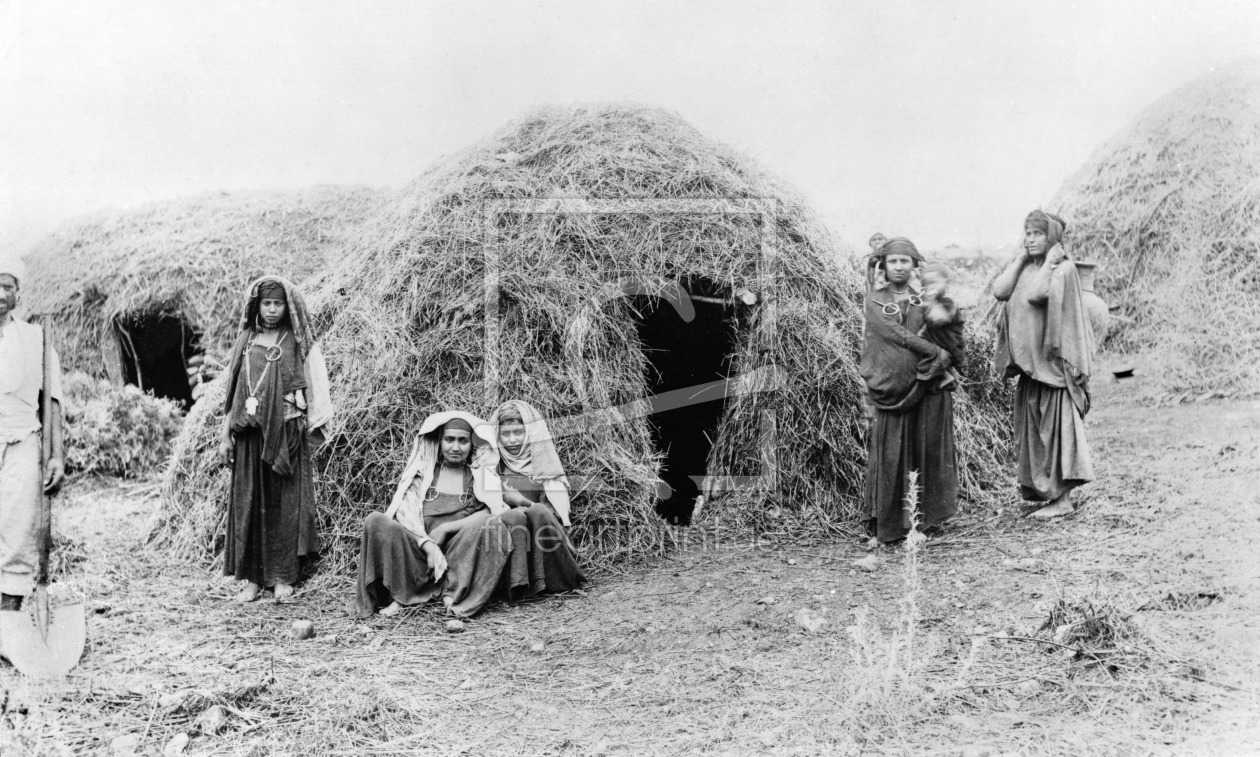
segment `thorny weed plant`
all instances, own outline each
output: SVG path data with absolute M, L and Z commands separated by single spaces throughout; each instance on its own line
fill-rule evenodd
M 936 681 L 929 668 L 941 649 L 941 639 L 934 634 L 920 635 L 918 627 L 921 620 L 920 602 L 922 591 L 923 544 L 927 540 L 920 530 L 918 471 L 908 473 L 908 491 L 904 505 L 910 530 L 902 548 L 901 581 L 902 594 L 897 617 L 889 630 L 885 630 L 865 605 L 857 610 L 854 624 L 847 629 L 852 641 L 851 653 L 852 675 L 847 677 L 849 714 L 857 728 L 868 729 L 896 728 L 925 714 L 944 690 L 960 688 L 961 680 L 948 687 L 941 681 Z M 959 677 L 966 677 L 967 664 Z

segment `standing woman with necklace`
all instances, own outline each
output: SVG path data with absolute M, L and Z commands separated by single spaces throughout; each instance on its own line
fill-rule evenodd
M 225 417 L 220 450 L 221 460 L 232 467 L 224 553 L 224 573 L 246 582 L 236 601 L 247 602 L 257 599 L 265 587 L 273 587 L 276 600 L 292 596 L 300 571 L 300 558 L 315 554 L 320 548 L 308 434 L 322 442 L 322 429 L 332 416 L 327 370 L 318 346 L 313 343 L 305 304 L 297 288 L 282 278 L 269 275 L 252 283 L 246 293 L 240 334 L 232 350 L 225 404 Z
M 992 292 L 1002 306 L 999 317 L 995 367 L 1006 377 L 1018 377 L 1013 407 L 1015 432 L 1018 449 L 1018 485 L 1023 499 L 1044 504 L 1032 515 L 1046 519 L 1072 513 L 1071 490 L 1093 479 L 1092 461 L 1085 434 L 1084 418 L 1090 407 L 1089 379 L 1095 343 L 1075 265 L 1060 242 L 1067 226 L 1060 217 L 1036 209 L 1026 217 L 1024 243 L 993 283 Z
M 885 283 L 873 284 L 866 298 L 864 339 L 860 367 L 873 417 L 868 442 L 868 463 L 864 497 L 871 546 L 903 539 L 913 526 L 904 506 L 910 471 L 918 471 L 919 528 L 928 528 L 944 521 L 956 513 L 958 486 L 952 395 L 939 380 L 952 365 L 962 360 L 960 339 L 954 354 L 918 335 L 925 322 L 926 309 L 911 275 L 925 260 L 911 241 L 900 237 L 888 240 L 873 254 L 877 258 L 876 273 L 882 270 Z

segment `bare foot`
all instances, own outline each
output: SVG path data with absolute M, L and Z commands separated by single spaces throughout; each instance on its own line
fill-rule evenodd
M 1044 507 L 1043 507 L 1032 513 L 1032 517 L 1043 519 L 1047 519 L 1062 516 L 1074 512 L 1074 507 L 1071 502 L 1070 491 L 1064 493 Z
M 877 536 L 872 536 L 866 541 L 864 547 L 868 550 L 878 549 L 881 545 L 881 543 Z
M 398 615 L 402 611 L 403 607 L 399 602 L 395 601 L 379 611 L 379 615 L 386 617 L 393 617 Z
M 257 584 L 250 582 L 235 596 L 235 601 L 242 603 L 248 603 L 258 599 L 262 591 L 261 587 Z
M 275 600 L 279 601 L 291 597 L 295 592 L 294 586 L 284 583 L 277 583 L 274 587 L 273 591 Z
M 448 614 L 454 615 L 456 613 L 453 609 L 454 599 L 448 595 L 441 598 L 447 610 Z

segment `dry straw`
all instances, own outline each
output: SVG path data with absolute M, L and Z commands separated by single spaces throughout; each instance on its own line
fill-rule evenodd
M 71 221 L 40 242 L 27 258 L 30 284 L 24 287 L 28 311 L 55 314 L 57 343 L 66 369 L 119 380 L 121 375 L 111 323 L 115 316 L 161 314 L 178 316 L 194 328 L 204 330 L 203 345 L 212 355 L 225 353 L 233 336 L 241 291 L 249 281 L 264 273 L 276 273 L 301 281 L 359 233 L 359 227 L 382 205 L 386 194 L 374 189 L 323 186 L 293 192 L 218 192 L 125 210 L 105 211 Z
M 1260 392 L 1260 308 L 1260 124 L 1260 59 L 1250 59 L 1204 77 L 1162 98 L 1102 148 L 1061 188 L 1053 204 L 1070 223 L 1069 235 L 1075 250 L 1103 263 L 1098 292 L 1126 320 L 1110 334 L 1106 346 L 1115 351 L 1150 351 L 1162 366 L 1164 387 L 1172 393 L 1217 391 L 1244 394 Z
M 711 295 L 747 288 L 760 297 L 735 345 L 731 366 L 739 376 L 772 366 L 783 377 L 779 391 L 745 394 L 732 401 L 718 428 L 709 470 L 738 475 L 763 475 L 762 484 L 719 501 L 705 513 L 748 525 L 791 524 L 816 533 L 855 523 L 866 461 L 859 375 L 862 282 L 851 265 L 838 265 L 838 248 L 802 200 L 746 157 L 705 137 L 671 113 L 626 104 L 538 110 L 432 167 L 401 192 L 345 260 L 315 276 L 308 296 L 328 359 L 338 413 L 329 447 L 317 457 L 323 525 L 337 565 L 353 558 L 363 516 L 386 501 L 421 419 L 439 409 L 464 408 L 486 416 L 497 398 L 527 398 L 554 421 L 641 400 L 648 392 L 648 359 L 637 336 L 632 298 L 620 296 L 628 279 L 656 293 L 671 279 L 704 279 Z M 632 555 L 661 551 L 671 540 L 652 508 L 659 456 L 652 445 L 647 418 L 630 416 L 559 439 L 558 448 L 577 490 L 573 534 L 590 561 L 605 564 Z M 208 401 L 191 414 L 166 481 L 167 510 L 157 535 L 191 554 L 209 555 L 222 514 L 224 478 L 212 461 L 217 419 Z M 973 331 L 975 357 L 964 369 L 971 387 L 959 400 L 959 442 L 966 492 L 973 498 L 998 474 L 1006 436 L 1005 387 L 989 374 L 988 337 Z M 543 201 L 557 198 L 584 205 L 587 212 L 493 212 L 507 201 Z M 487 359 L 486 328 L 495 309 L 499 337 Z M 501 272 L 496 291 L 485 286 L 488 264 Z M 769 210 L 763 215 L 726 211 L 742 203 Z

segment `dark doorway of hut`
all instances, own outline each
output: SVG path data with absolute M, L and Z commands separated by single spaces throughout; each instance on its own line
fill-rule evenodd
M 702 386 L 730 378 L 734 372 L 735 347 L 747 320 L 747 304 L 733 298 L 730 290 L 702 277 L 689 277 L 678 282 L 682 287 L 659 297 L 643 295 L 634 298 L 638 335 L 649 364 L 647 368 L 648 389 L 655 396 L 677 391 L 676 401 L 661 402 L 649 418 L 654 445 L 664 456 L 661 476 L 667 488 L 661 489 L 655 510 L 671 524 L 688 525 L 707 470 L 708 458 L 727 404 L 724 396 L 709 401 L 694 401 L 721 392 L 699 390 Z M 688 322 L 682 315 L 693 308 L 695 316 Z M 690 303 L 690 309 L 679 301 L 683 297 Z
M 124 381 L 156 396 L 177 402 L 186 410 L 194 401 L 190 381 L 190 362 L 199 362 L 202 354 L 200 333 L 178 316 L 159 312 L 142 314 L 134 313 L 116 317 L 113 322 L 113 330 L 119 346 Z

